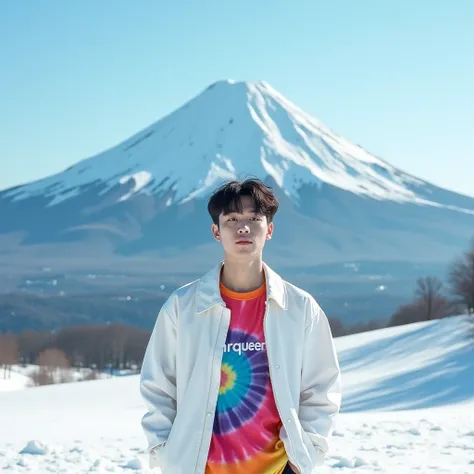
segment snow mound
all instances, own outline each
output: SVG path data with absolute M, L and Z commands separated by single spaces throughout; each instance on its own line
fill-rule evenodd
M 89 472 L 113 472 L 115 471 L 115 467 L 113 463 L 108 460 L 104 459 L 96 459 L 96 460 L 91 467 L 90 466 Z
M 126 468 L 133 470 L 141 470 L 145 468 L 146 468 L 146 466 L 144 462 L 140 459 L 139 458 L 135 458 L 131 460 L 125 465 L 125 469 Z
M 46 454 L 49 452 L 49 448 L 44 444 L 40 441 L 36 440 L 30 440 L 20 453 L 21 454 L 42 455 Z

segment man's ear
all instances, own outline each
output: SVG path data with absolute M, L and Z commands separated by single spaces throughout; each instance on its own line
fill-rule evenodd
M 215 240 L 220 241 L 220 232 L 218 226 L 216 224 L 212 224 L 211 229 L 212 232 L 215 239 Z
M 269 240 L 273 237 L 272 236 L 274 229 L 274 225 L 272 221 L 268 226 L 267 235 L 266 234 L 266 239 Z

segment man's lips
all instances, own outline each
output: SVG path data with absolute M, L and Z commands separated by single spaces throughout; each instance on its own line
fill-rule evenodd
M 252 243 L 251 239 L 250 239 L 244 238 L 246 239 L 239 239 L 235 242 L 238 244 L 250 244 Z

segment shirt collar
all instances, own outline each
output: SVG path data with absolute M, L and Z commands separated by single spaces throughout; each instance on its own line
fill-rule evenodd
M 197 312 L 201 313 L 219 304 L 224 305 L 219 289 L 221 270 L 224 262 L 221 262 L 198 280 L 197 295 Z M 267 292 L 267 301 L 274 300 L 282 309 L 287 310 L 287 301 L 285 287 L 282 278 L 267 265 L 263 262 L 263 268 L 265 273 Z

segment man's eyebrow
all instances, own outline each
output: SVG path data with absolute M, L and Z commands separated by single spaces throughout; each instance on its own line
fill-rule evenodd
M 243 214 L 244 212 L 248 212 L 257 214 L 262 212 L 257 209 L 258 208 L 254 208 L 247 210 L 243 210 L 243 212 L 239 212 L 238 210 L 233 210 L 223 215 L 236 214 Z

